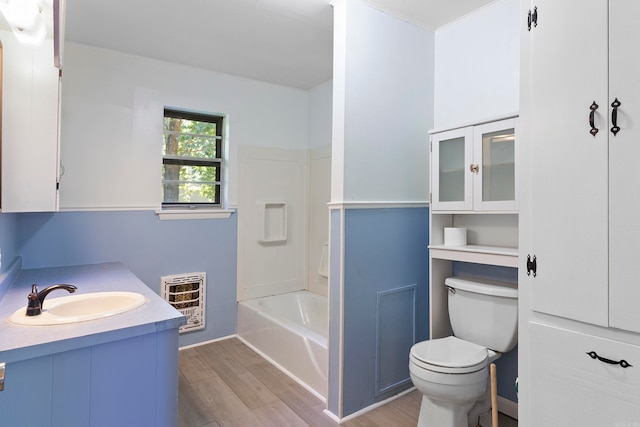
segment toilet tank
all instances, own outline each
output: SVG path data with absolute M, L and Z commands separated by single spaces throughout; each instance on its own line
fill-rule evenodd
M 488 280 L 468 277 L 451 277 L 444 280 L 448 289 L 448 302 L 449 316 L 454 336 L 483 346 L 498 352 L 507 352 L 517 345 L 518 313 L 518 289 L 516 284 Z

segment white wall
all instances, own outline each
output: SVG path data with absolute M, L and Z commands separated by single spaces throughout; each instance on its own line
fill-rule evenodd
M 323 257 L 323 250 L 328 251 L 329 233 L 329 211 L 327 205 L 330 201 L 331 165 L 331 146 L 326 146 L 313 150 L 309 150 L 308 163 L 309 189 L 308 198 L 309 202 L 308 225 L 308 290 L 326 296 L 328 295 L 328 278 L 320 273 L 321 261 Z M 325 260 L 328 263 L 328 252 L 324 252 Z
M 309 90 L 308 127 L 308 149 L 317 149 L 331 144 L 332 138 L 332 108 L 333 86 L 333 81 L 330 80 Z
M 518 0 L 500 0 L 461 19 L 438 29 L 435 36 L 435 128 L 442 129 L 502 115 L 517 112 L 519 107 L 519 27 L 521 23 Z
M 250 146 L 241 146 L 239 150 L 238 199 L 239 226 L 238 231 L 238 298 L 243 299 L 299 289 L 305 289 L 326 296 L 328 292 L 327 279 L 319 274 L 319 266 L 324 244 L 328 242 L 328 209 L 327 204 L 330 200 L 331 160 L 331 114 L 332 82 L 328 81 L 311 89 L 308 98 L 308 150 L 288 150 Z M 259 212 L 255 203 L 260 200 L 283 201 L 288 202 L 288 241 L 271 244 L 258 243 L 256 237 L 256 218 Z
M 327 205 L 331 199 L 332 110 L 333 88 L 333 81 L 329 81 L 310 89 L 309 94 L 309 135 L 308 178 L 309 182 L 308 199 L 309 203 L 308 210 L 308 289 L 312 292 L 327 296 L 328 292 L 328 279 L 319 274 L 320 265 L 323 253 L 324 245 L 328 243 L 329 223 L 329 211 Z
M 239 155 L 238 252 L 238 272 L 237 295 L 238 300 L 265 296 L 307 288 L 307 247 L 308 201 L 307 197 L 308 185 L 308 155 L 306 150 L 283 149 L 249 146 L 240 146 L 238 151 Z M 262 202 L 271 203 L 271 210 L 259 209 Z
M 221 114 L 228 116 L 229 133 L 228 172 L 228 203 L 233 206 L 237 204 L 237 150 L 239 145 L 300 149 L 307 148 L 308 93 L 304 91 L 102 49 L 67 42 L 65 52 L 65 67 L 63 76 L 61 158 L 64 169 L 60 193 L 60 209 L 158 208 L 161 202 L 161 184 L 162 115 L 164 106 Z
M 433 86 L 434 34 L 374 8 L 359 0 L 334 1 L 334 65 L 332 202 L 353 201 L 426 201 L 428 196 L 428 129 L 433 128 Z

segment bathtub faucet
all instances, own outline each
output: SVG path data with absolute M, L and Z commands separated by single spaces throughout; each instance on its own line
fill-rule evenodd
M 69 284 L 56 284 L 48 287 L 39 292 L 38 292 L 36 284 L 33 284 L 31 292 L 28 296 L 28 303 L 26 311 L 26 316 L 36 316 L 41 314 L 44 301 L 46 297 L 50 292 L 58 289 L 62 289 L 66 290 L 71 293 L 75 292 L 77 289 L 77 287 Z

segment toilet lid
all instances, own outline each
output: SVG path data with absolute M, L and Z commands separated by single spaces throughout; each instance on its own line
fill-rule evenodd
M 482 368 L 486 363 L 488 355 L 487 348 L 452 336 L 444 338 L 425 341 L 415 344 L 411 350 L 411 356 L 416 360 L 424 364 L 432 366 L 434 370 L 443 371 L 437 367 L 459 369 L 468 372 L 476 368 Z M 451 369 L 445 369 L 448 373 Z

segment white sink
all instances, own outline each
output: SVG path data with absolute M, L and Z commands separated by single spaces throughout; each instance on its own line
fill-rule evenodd
M 9 319 L 10 322 L 20 325 L 40 326 L 65 324 L 99 319 L 126 312 L 141 306 L 147 302 L 147 298 L 141 294 L 133 292 L 97 292 L 92 293 L 45 299 L 42 314 L 35 316 L 25 316 L 26 307 L 19 308 Z

